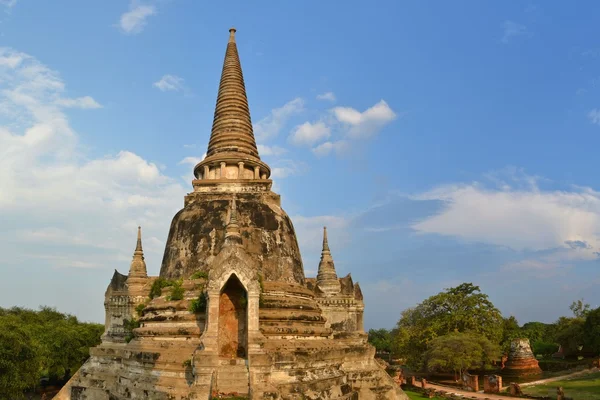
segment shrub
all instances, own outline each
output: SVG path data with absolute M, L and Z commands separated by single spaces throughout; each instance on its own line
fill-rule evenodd
M 125 340 L 128 344 L 134 337 L 133 330 L 140 327 L 140 323 L 139 320 L 134 319 L 128 320 L 129 319 L 124 319 L 123 323 L 125 332 L 126 333 L 125 338 Z
M 207 302 L 206 303 L 206 298 L 204 293 L 201 293 L 198 298 L 191 301 L 189 308 L 190 311 L 194 313 L 202 313 L 206 312 Z
M 150 299 L 153 299 L 162 295 L 162 289 L 165 287 L 173 286 L 175 282 L 173 281 L 168 280 L 159 277 L 159 278 L 154 281 L 151 288 L 149 295 Z
M 183 367 L 187 368 L 192 366 L 192 360 L 190 359 L 188 359 L 184 361 L 182 365 L 183 365 Z
M 191 275 L 190 279 L 208 279 L 208 273 L 203 271 L 196 271 Z
M 137 305 L 135 309 L 137 315 L 141 317 L 146 306 L 146 305 L 142 303 L 138 305 Z
M 167 298 L 168 301 L 173 301 L 182 300 L 184 297 L 185 289 L 181 286 L 181 282 L 177 281 L 178 282 L 175 282 L 171 285 L 172 287 L 171 293 Z

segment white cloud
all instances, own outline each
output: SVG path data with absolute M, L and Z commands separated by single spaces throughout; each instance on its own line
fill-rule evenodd
M 324 122 L 320 121 L 315 123 L 306 122 L 303 124 L 296 126 L 289 137 L 289 139 L 295 146 L 304 146 L 302 145 L 310 146 L 322 140 L 330 137 L 331 130 Z
M 512 21 L 506 20 L 503 25 L 503 35 L 502 40 L 501 38 L 502 43 L 508 43 L 511 38 L 525 34 L 527 34 L 527 29 L 525 26 Z
M 180 77 L 174 75 L 166 74 L 158 81 L 153 83 L 153 86 L 159 89 L 164 92 L 165 91 L 178 91 L 185 90 L 185 87 L 183 83 L 184 79 Z
M 325 92 L 325 93 L 317 95 L 316 99 L 317 98 L 319 100 L 323 100 L 328 101 L 335 102 L 336 100 L 335 94 L 332 92 Z
M 591 122 L 595 124 L 600 125 L 600 109 L 594 109 L 589 112 L 588 116 Z
M 303 111 L 304 109 L 304 101 L 300 98 L 295 98 L 281 107 L 272 110 L 270 114 L 253 125 L 254 133 L 257 141 L 261 142 L 278 135 L 280 131 L 291 117 Z
M 130 7 L 130 11 L 122 14 L 119 21 L 119 25 L 123 32 L 130 34 L 136 34 L 142 31 L 147 23 L 147 18 L 156 14 L 156 7 L 149 5 L 134 5 L 137 3 L 132 0 Z
M 275 145 L 274 146 L 270 146 L 259 144 L 256 146 L 258 147 L 258 151 L 261 156 L 278 156 L 286 153 L 287 151 L 286 149 Z
M 282 160 L 278 160 L 271 168 L 271 178 L 278 178 L 282 179 L 294 175 L 298 175 L 303 173 L 307 170 L 307 166 L 303 163 L 301 163 L 287 159 Z
M 206 157 L 206 153 L 205 153 L 201 156 L 203 157 L 194 157 L 192 156 L 186 157 L 179 162 L 178 164 L 181 165 L 187 165 L 194 166 L 198 164 L 200 162 Z
M 337 154 L 341 154 L 348 150 L 349 146 L 348 142 L 344 140 L 340 140 L 333 142 L 325 142 L 319 145 L 312 149 L 313 154 L 314 154 L 318 157 L 322 157 L 334 152 Z
M 336 119 L 349 127 L 348 133 L 348 137 L 353 139 L 366 138 L 373 135 L 386 125 L 394 120 L 398 116 L 383 99 L 380 102 L 362 112 L 350 107 L 336 107 L 332 110 Z
M 51 70 L 33 57 L 10 49 L 0 49 L 0 60 L 20 60 L 20 62 L 0 62 L 0 78 L 5 88 L 0 93 L 0 110 L 11 123 L 0 127 L 0 215 L 4 216 L 0 229 L 0 252 L 8 258 L 10 263 L 29 258 L 36 258 L 53 267 L 100 267 L 108 269 L 117 268 L 123 272 L 127 270 L 135 242 L 136 226 L 143 225 L 149 270 L 158 272 L 159 256 L 152 256 L 154 246 L 162 242 L 157 237 L 164 237 L 170 218 L 181 206 L 181 199 L 186 190 L 172 179 L 162 174 L 158 166 L 129 151 L 123 151 L 101 158 L 90 158 L 79 143 L 79 137 L 70 125 L 66 112 L 70 106 L 89 106 L 94 103 L 82 99 L 90 98 L 70 99 L 65 96 L 65 85 L 56 72 Z M 23 251 L 23 244 L 34 241 L 43 245 L 29 246 Z M 106 289 L 99 287 L 100 294 Z M 61 257 L 50 257 L 59 253 Z
M 469 241 L 486 243 L 510 248 L 519 251 L 543 251 L 560 249 L 561 254 L 560 258 L 573 257 L 580 259 L 593 259 L 600 246 L 600 193 L 588 188 L 576 188 L 570 191 L 545 191 L 538 188 L 536 179 L 528 176 L 515 177 L 511 183 L 502 182 L 498 188 L 489 188 L 480 183 L 460 184 L 442 186 L 414 197 L 421 200 L 436 200 L 442 202 L 443 207 L 440 212 L 414 224 L 413 228 L 420 233 L 432 233 L 457 237 Z
M 9 8 L 9 9 L 15 6 L 18 0 L 0 0 L 0 6 L 3 6 Z
M 73 98 L 60 98 L 56 100 L 56 104 L 63 107 L 70 108 L 92 109 L 103 108 L 100 104 L 90 96 L 83 96 L 85 97 Z

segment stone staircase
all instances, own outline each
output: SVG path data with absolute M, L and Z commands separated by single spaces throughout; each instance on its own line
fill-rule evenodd
M 219 395 L 245 397 L 249 396 L 249 371 L 245 359 L 222 359 L 216 373 L 216 389 L 213 390 Z

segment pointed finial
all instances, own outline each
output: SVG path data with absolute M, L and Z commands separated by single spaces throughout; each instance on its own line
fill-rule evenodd
M 231 43 L 235 43 L 235 37 L 236 29 L 233 27 L 229 29 L 230 34 L 229 41 Z
M 322 251 L 325 252 L 329 252 L 330 250 L 328 243 L 327 230 L 327 229 L 325 226 L 323 229 L 323 247 Z
M 147 278 L 147 272 L 146 265 L 144 259 L 142 244 L 141 235 L 141 227 L 138 225 L 137 241 L 135 250 L 133 255 L 133 259 L 130 266 L 129 274 L 129 278 L 128 282 L 131 284 L 135 284 L 135 279 L 140 278 Z
M 138 226 L 137 241 L 135 252 L 137 253 L 139 252 L 143 254 L 143 251 L 141 237 L 141 228 L 142 227 Z

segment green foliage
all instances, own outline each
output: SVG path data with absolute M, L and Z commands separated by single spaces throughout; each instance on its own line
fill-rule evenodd
M 583 328 L 584 332 L 584 345 L 588 351 L 592 352 L 596 356 L 600 355 L 600 307 L 589 312 L 586 317 Z
M 147 305 L 142 303 L 138 305 L 137 305 L 135 309 L 137 315 L 141 317 L 146 306 Z
M 133 330 L 140 327 L 140 324 L 139 320 L 134 319 L 128 320 L 130 319 L 124 319 L 123 322 L 124 329 L 126 334 L 125 336 L 125 340 L 128 344 L 135 336 L 134 335 Z
M 197 299 L 192 300 L 190 303 L 189 310 L 190 311 L 194 313 L 205 313 L 207 305 L 205 292 L 204 294 L 204 292 L 199 295 Z
M 68 372 L 73 372 L 78 369 L 89 356 L 89 348 L 99 344 L 101 335 L 104 331 L 104 326 L 100 324 L 84 323 L 79 322 L 74 316 L 57 312 L 54 308 L 43 307 L 38 311 L 14 307 L 10 309 L 0 308 L 0 398 L 18 398 L 24 387 L 28 388 L 34 386 L 42 376 L 53 378 L 61 378 Z
M 203 271 L 196 271 L 191 275 L 190 279 L 208 279 L 208 273 Z
M 181 286 L 183 282 L 179 281 L 175 281 L 171 286 L 172 286 L 171 292 L 169 296 L 167 298 L 168 301 L 173 301 L 182 300 L 184 297 L 185 289 Z
M 173 285 L 174 281 L 163 279 L 165 278 L 159 277 L 153 282 L 149 295 L 150 299 L 153 299 L 162 295 L 162 289 Z
M 560 317 L 555 326 L 554 342 L 555 342 L 561 345 L 565 356 L 570 357 L 578 355 L 580 351 L 580 347 L 582 347 L 584 343 L 584 326 L 585 320 L 581 318 L 576 318 Z
M 492 343 L 484 336 L 480 334 L 470 333 L 453 333 L 433 339 L 429 344 L 428 350 L 425 354 L 425 360 L 428 370 L 433 371 L 449 372 L 452 371 L 460 376 L 465 371 L 475 368 L 482 369 L 491 365 L 491 361 L 500 356 L 500 349 L 498 345 Z
M 464 283 L 454 288 L 451 288 L 430 297 L 415 307 L 405 310 L 402 314 L 397 326 L 394 343 L 401 355 L 406 359 L 409 366 L 414 369 L 420 369 L 424 364 L 424 354 L 427 350 L 429 342 L 440 336 L 456 333 L 471 333 L 486 338 L 493 343 L 500 343 L 503 332 L 503 319 L 500 312 L 489 300 L 487 295 L 481 293 L 480 288 L 470 283 Z
M 242 308 L 246 308 L 247 304 L 248 304 L 248 300 L 246 292 L 244 292 L 240 297 L 239 302 L 239 306 Z
M 544 357 L 548 357 L 557 352 L 559 348 L 558 344 L 551 342 L 537 341 L 535 342 L 531 342 L 532 351 L 536 356 L 540 355 Z
M 585 304 L 583 299 L 579 299 L 581 300 L 574 301 L 569 307 L 576 319 L 577 318 L 586 318 L 587 315 L 590 311 L 590 305 L 586 303 Z
M 23 391 L 34 386 L 38 381 L 41 364 L 40 349 L 38 344 L 27 330 L 22 325 L 18 318 L 2 318 L 0 321 L 0 398 L 22 398 Z
M 190 359 L 185 360 L 182 364 L 183 366 L 183 367 L 187 368 L 192 366 L 192 360 Z
M 368 342 L 376 348 L 377 352 L 386 352 L 391 353 L 393 345 L 393 335 L 392 331 L 383 328 L 381 329 L 370 329 L 368 332 Z

